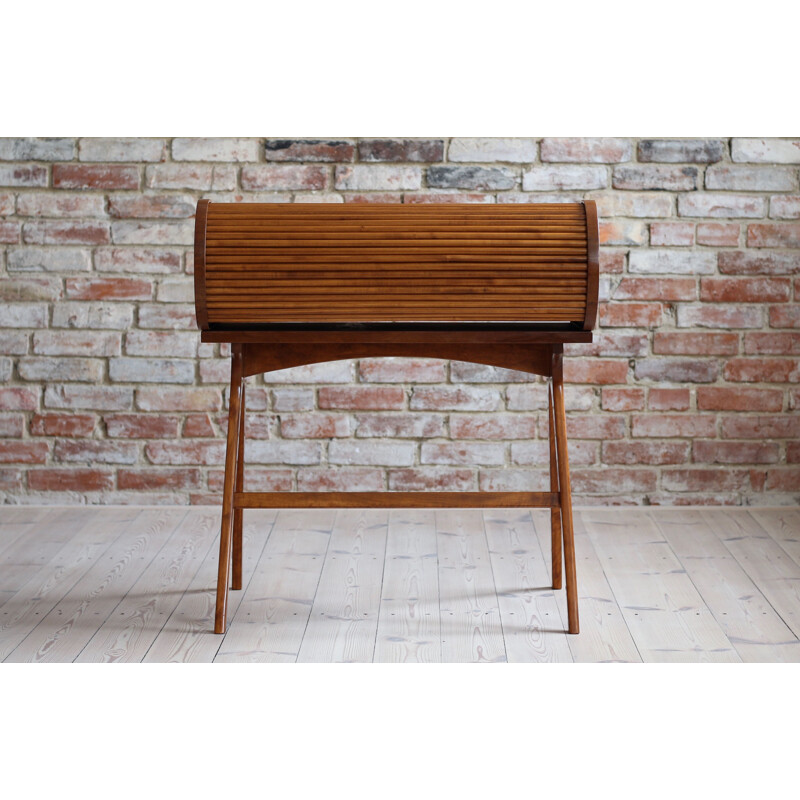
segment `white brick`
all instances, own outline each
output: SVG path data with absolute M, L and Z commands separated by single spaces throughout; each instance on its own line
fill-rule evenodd
M 713 189 L 748 191 L 792 191 L 797 189 L 796 170 L 784 167 L 768 167 L 724 166 L 719 165 L 711 167 L 706 170 L 705 183 L 706 188 Z
M 747 195 L 739 195 L 720 193 L 694 193 L 678 195 L 678 211 L 680 216 L 694 217 L 735 218 L 745 217 L 752 218 L 760 218 L 766 216 L 767 204 L 767 198 Z
M 178 222 L 119 221 L 111 223 L 111 231 L 113 244 L 176 245 L 192 245 L 194 241 L 194 222 L 190 220 Z
M 263 381 L 267 384 L 274 384 L 349 383 L 353 380 L 353 366 L 351 361 L 339 361 L 314 364 L 265 373 Z
M 610 193 L 590 193 L 586 195 L 586 200 L 593 200 L 597 203 L 598 215 L 602 217 L 635 217 L 639 218 L 652 217 L 668 217 L 672 215 L 674 206 L 674 198 L 669 194 L 660 192 L 654 193 L 618 192 Z
M 159 302 L 178 303 L 190 303 L 194 302 L 194 286 L 193 279 L 189 278 L 165 278 L 159 284 L 157 290 L 157 299 Z
M 307 465 L 320 463 L 321 453 L 321 444 L 317 442 L 294 441 L 288 442 L 256 440 L 251 439 L 245 442 L 245 459 L 246 463 L 269 464 L 286 464 Z
M 523 174 L 523 191 L 532 191 L 564 190 L 587 189 L 598 189 L 608 187 L 608 177 L 607 168 L 600 166 L 541 166 Z
M 732 160 L 738 162 L 765 163 L 779 163 L 800 164 L 800 139 L 785 139 L 771 138 L 767 139 L 745 138 L 734 138 L 732 142 Z
M 421 188 L 422 172 L 420 167 L 414 166 L 355 165 L 357 166 L 337 166 L 335 174 L 335 188 L 339 190 L 363 191 L 382 190 L 412 190 Z
M 87 328 L 110 329 L 127 329 L 133 326 L 133 304 L 108 302 L 59 302 L 53 306 L 52 328 Z
M 126 387 L 92 386 L 76 384 L 47 385 L 45 391 L 44 404 L 46 408 L 62 409 L 125 410 L 132 408 L 133 396 L 133 389 Z
M 0 327 L 11 328 L 43 328 L 47 326 L 47 308 L 46 304 L 22 303 L 5 303 L 0 303 Z
M 194 361 L 186 360 L 118 357 L 109 359 L 109 376 L 112 381 L 131 383 L 168 383 L 189 384 L 194 382 L 195 374 Z
M 165 139 L 140 138 L 85 138 L 80 140 L 79 147 L 79 160 L 86 162 L 159 162 L 164 160 L 166 155 Z
M 0 160 L 15 161 L 69 161 L 74 158 L 75 148 L 75 140 L 70 138 L 0 138 Z
M 91 269 L 91 260 L 90 251 L 78 248 L 60 247 L 49 248 L 45 247 L 21 247 L 17 248 L 10 248 L 8 254 L 8 271 L 43 271 L 60 272 L 87 271 Z
M 416 445 L 408 442 L 365 441 L 354 442 L 332 441 L 329 446 L 329 455 L 328 459 L 331 464 L 361 465 L 411 466 L 414 462 Z
M 237 138 L 175 138 L 172 143 L 172 156 L 175 161 L 207 161 L 224 162 L 233 161 L 238 162 L 259 160 L 259 143 L 257 139 Z
M 535 161 L 537 152 L 536 140 L 531 138 L 453 138 L 450 144 L 448 152 L 448 161 L 455 162 L 500 162 L 529 163 Z
M 705 274 L 712 274 L 716 272 L 716 253 L 710 252 L 696 252 L 657 250 L 632 250 L 630 254 L 629 272 L 644 274 L 682 274 L 686 275 Z

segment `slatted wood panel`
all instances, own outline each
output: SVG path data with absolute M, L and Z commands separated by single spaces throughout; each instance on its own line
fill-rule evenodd
M 244 591 L 230 593 L 231 625 L 225 637 L 212 634 L 215 560 L 202 557 L 220 516 L 209 509 L 37 509 L 0 510 L 0 542 L 16 537 L 18 525 L 28 524 L 24 548 L 15 549 L 14 562 L 32 567 L 24 585 L 11 573 L 11 594 L 0 610 L 0 660 L 19 661 L 394 661 L 800 661 L 797 621 L 800 616 L 800 513 L 790 509 L 592 509 L 577 513 L 576 551 L 582 610 L 581 635 L 567 637 L 565 593 L 549 589 L 549 513 L 508 509 L 359 511 L 327 510 L 245 511 Z M 6 574 L 0 570 L 0 592 L 6 591 Z
M 589 225 L 585 204 L 538 204 L 482 206 L 463 204 L 405 205 L 233 204 L 201 202 L 198 208 L 195 253 L 198 318 L 201 328 L 257 325 L 266 323 L 443 322 L 586 322 L 588 297 L 596 293 L 596 262 L 593 276 L 589 264 L 596 255 L 596 219 L 592 205 Z

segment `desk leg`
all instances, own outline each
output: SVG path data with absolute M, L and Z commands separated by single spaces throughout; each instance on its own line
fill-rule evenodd
M 567 443 L 566 421 L 563 390 L 563 361 L 561 352 L 556 352 L 553 358 L 553 369 L 552 388 L 557 447 L 557 454 L 561 504 L 568 616 L 568 631 L 572 634 L 579 634 L 579 625 L 572 509 Z
M 552 586 L 554 590 L 560 590 L 562 586 L 562 524 L 560 508 L 550 508 L 551 523 Z M 556 446 L 556 438 L 553 405 L 552 384 L 548 388 L 549 445 L 550 453 L 550 492 L 559 492 L 558 465 Z
M 224 633 L 226 629 L 227 615 L 228 580 L 230 572 L 233 523 L 233 495 L 235 487 L 236 469 L 238 454 L 239 433 L 241 428 L 242 402 L 242 345 L 234 344 L 232 350 L 231 387 L 223 495 L 221 534 L 215 617 L 215 633 Z
M 242 587 L 243 531 L 243 509 L 236 507 L 233 511 L 233 556 L 231 589 L 240 591 Z M 237 451 L 237 462 L 235 484 L 235 492 L 242 492 L 244 485 L 244 459 L 245 437 L 246 387 L 246 383 L 243 378 L 241 385 L 241 407 L 239 416 L 240 420 Z

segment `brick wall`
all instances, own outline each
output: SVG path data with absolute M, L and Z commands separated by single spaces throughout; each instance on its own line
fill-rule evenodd
M 200 344 L 194 321 L 191 250 L 194 206 L 201 196 L 221 201 L 330 202 L 545 202 L 596 199 L 601 216 L 601 307 L 595 344 L 569 347 L 566 372 L 573 483 L 578 503 L 794 503 L 800 499 L 800 191 L 800 139 L 346 139 L 331 141 L 260 139 L 59 139 L 0 139 L 0 492 L 6 503 L 217 503 L 222 481 L 228 371 L 226 346 Z M 546 489 L 546 385 L 521 373 L 460 362 L 364 359 L 287 370 L 248 380 L 248 479 L 251 489 Z

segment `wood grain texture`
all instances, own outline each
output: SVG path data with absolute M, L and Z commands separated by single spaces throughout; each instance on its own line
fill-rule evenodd
M 439 572 L 442 660 L 446 662 L 505 662 L 507 658 L 499 606 L 481 511 L 436 511 L 437 548 L 439 555 Z
M 257 566 L 215 659 L 216 662 L 295 662 L 302 643 L 331 537 L 335 513 L 327 510 L 303 512 L 290 510 L 279 512 Z
M 388 510 L 338 510 L 330 537 L 330 541 L 307 627 L 297 658 L 298 662 L 369 662 L 373 660 L 380 604 L 384 557 L 388 527 Z
M 236 204 L 203 202 L 196 217 L 195 270 L 197 312 L 199 328 L 242 326 L 272 322 L 534 321 L 572 323 L 585 330 L 592 327 L 597 304 L 588 295 L 597 292 L 597 219 L 593 204 L 535 204 L 474 207 L 464 204 L 401 205 L 348 205 L 332 211 L 326 204 Z
M 119 539 L 115 548 L 107 550 L 13 651 L 4 660 L 10 662 L 46 662 L 75 660 L 92 637 L 100 624 L 105 621 L 174 532 L 177 525 L 186 515 L 187 509 L 159 508 L 142 512 L 130 526 L 128 536 Z
M 529 511 L 498 510 L 484 512 L 484 522 L 492 571 L 500 611 L 506 655 L 509 662 L 571 662 L 572 658 L 555 596 L 550 583 L 551 575 L 534 528 Z
M 403 509 L 390 511 L 379 617 L 374 658 L 376 662 L 429 663 L 440 662 L 442 658 L 437 560 L 437 541 L 434 513 L 428 510 Z
M 202 563 L 200 568 L 170 616 L 154 640 L 143 661 L 153 663 L 208 663 L 213 661 L 224 641 L 213 630 L 216 594 L 214 589 L 217 565 L 215 559 L 207 558 Z M 276 516 L 276 511 L 251 511 L 244 516 L 243 533 L 244 552 L 243 565 L 243 587 L 247 585 L 259 561 Z M 231 593 L 228 604 L 228 613 L 235 617 L 244 593 L 238 591 Z M 212 552 L 218 549 L 219 542 L 217 538 L 211 545 Z M 220 514 L 217 510 L 216 521 L 220 521 Z
M 718 623 L 743 660 L 753 662 L 797 661 L 800 656 L 800 642 L 762 594 L 725 545 L 709 528 L 700 511 L 691 509 L 671 509 L 649 515 L 663 534 Z
M 737 662 L 742 660 L 705 603 L 669 544 L 644 511 L 630 510 L 622 516 L 617 510 L 598 509 L 582 512 L 587 531 L 622 611 L 639 653 L 644 661 L 712 661 Z

